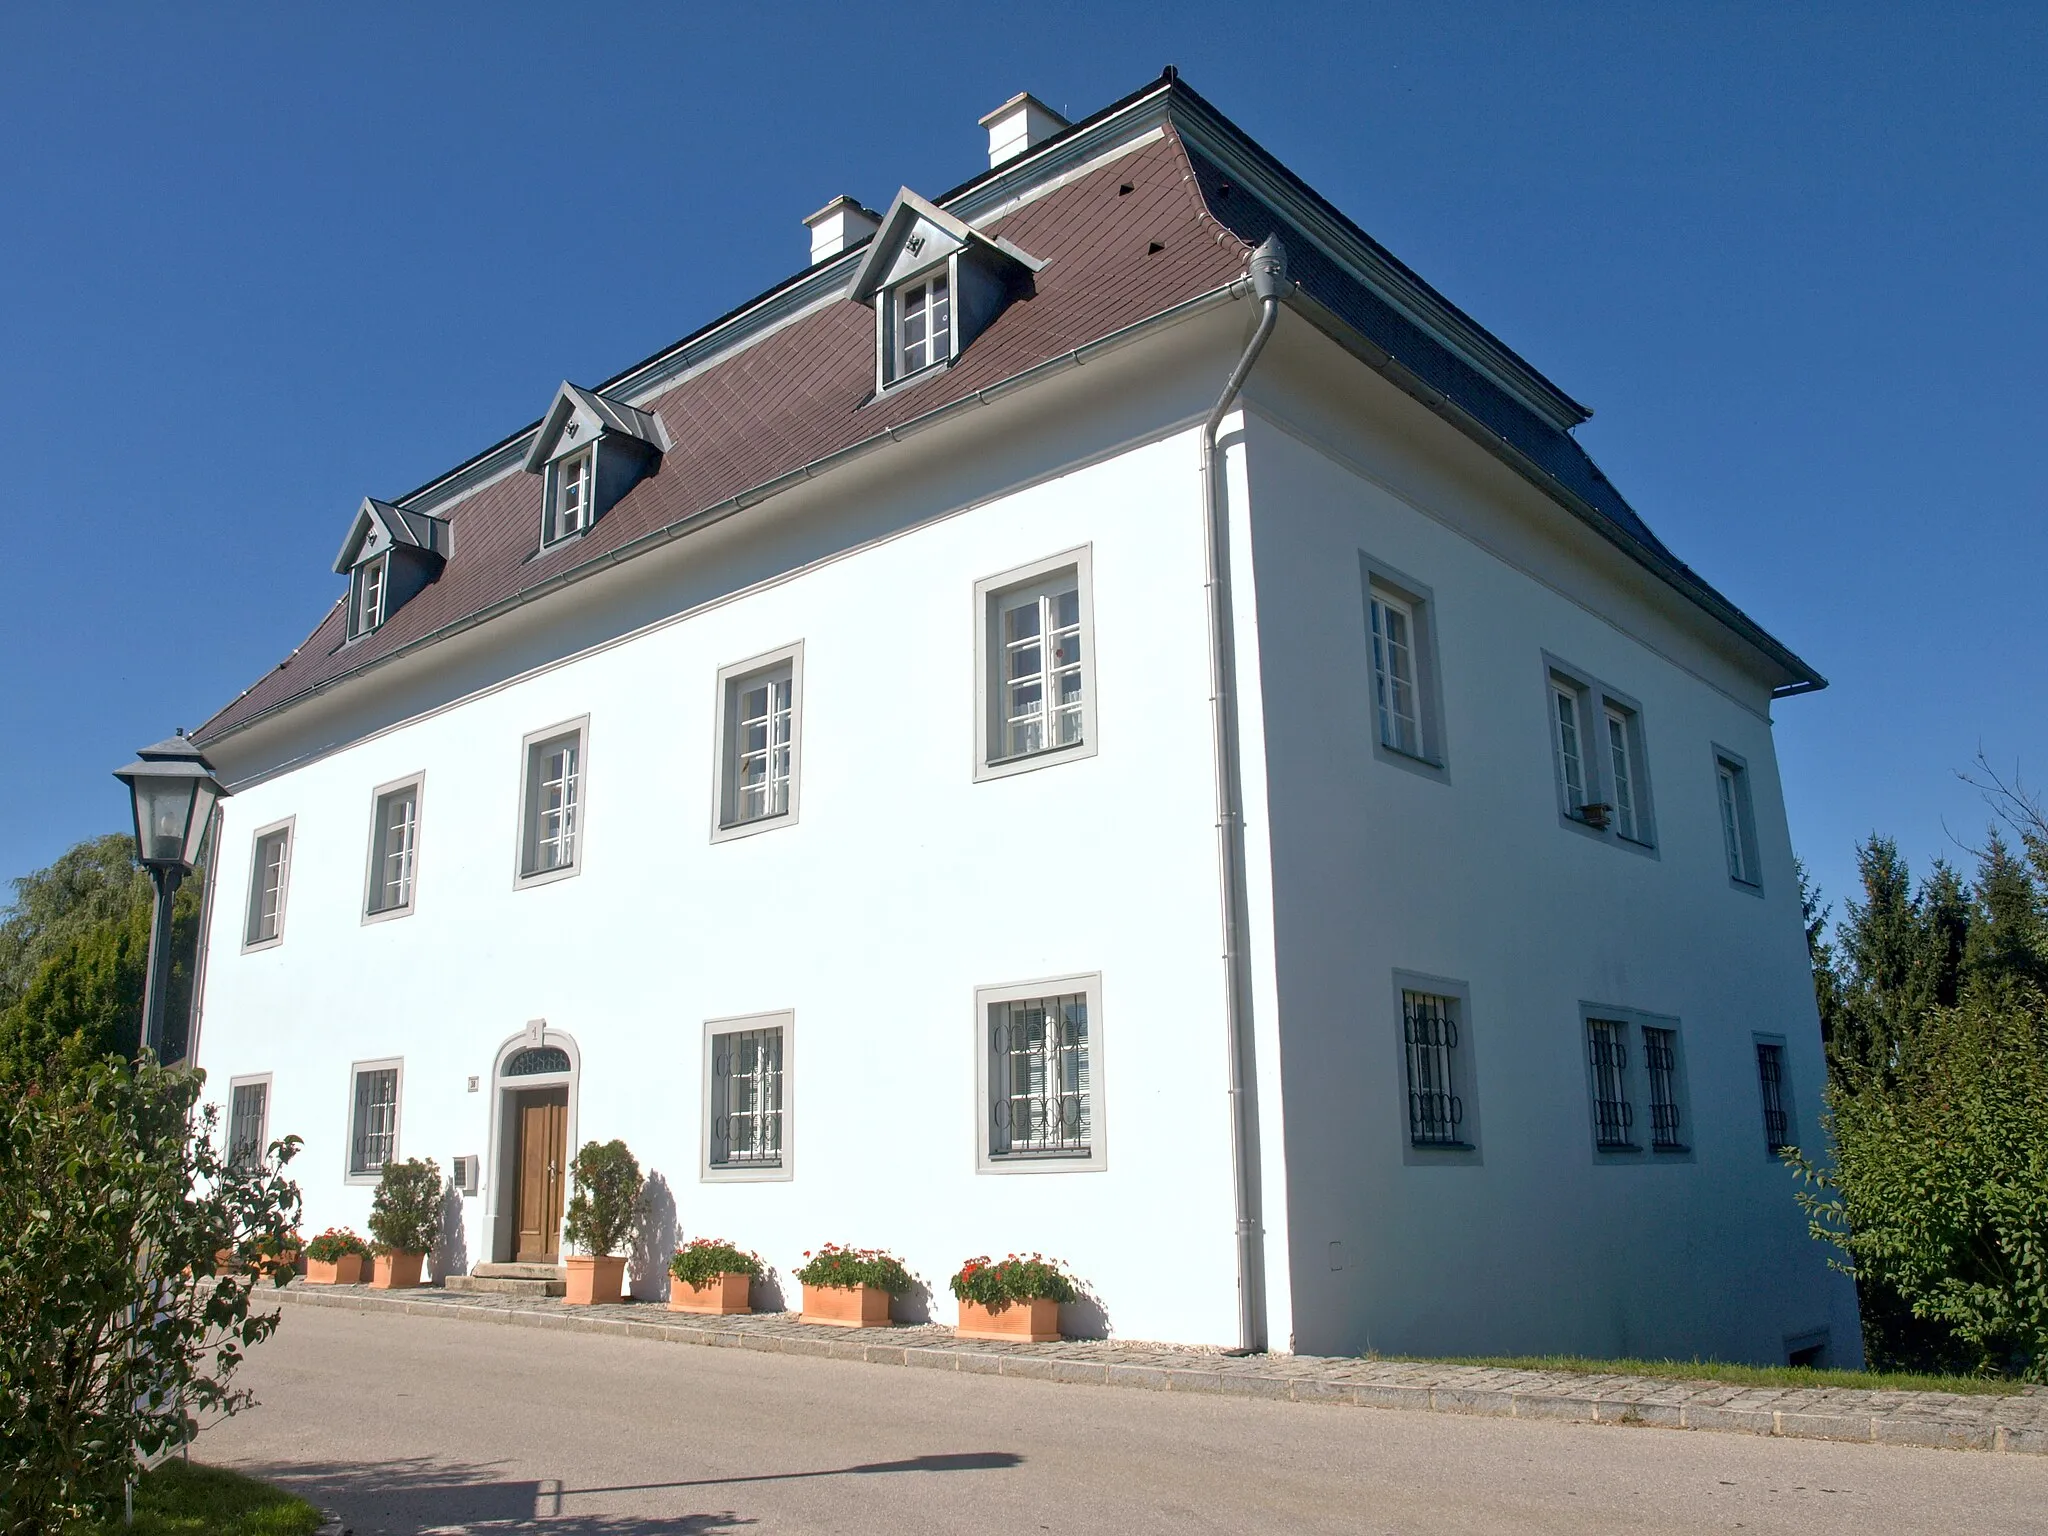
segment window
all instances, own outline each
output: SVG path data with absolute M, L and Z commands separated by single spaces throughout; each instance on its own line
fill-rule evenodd
M 797 817 L 800 762 L 802 647 L 800 643 L 722 670 L 718 676 L 719 720 L 718 800 L 713 830 L 714 841 L 793 823 Z
M 572 875 L 578 871 L 583 826 L 586 720 L 530 736 L 525 741 L 519 883 L 538 883 Z
M 1632 1136 L 1634 1117 L 1627 1086 L 1627 1025 L 1620 1021 L 1590 1018 L 1586 1022 L 1593 1093 L 1596 1146 L 1603 1151 L 1636 1151 Z
M 260 1164 L 268 1146 L 267 1103 L 270 1078 L 266 1076 L 231 1079 L 228 1125 L 227 1154 L 230 1167 L 239 1170 L 252 1169 Z
M 1102 1149 L 1100 1100 L 1099 977 L 1082 977 L 1008 988 L 982 989 L 977 995 L 985 1101 L 982 1114 L 981 1166 L 985 1172 L 1028 1165 L 1043 1167 L 1100 1166 Z
M 1610 760 L 1613 795 L 1613 823 L 1618 835 L 1640 842 L 1635 800 L 1635 778 L 1630 745 L 1630 729 L 1628 716 L 1609 705 L 1603 712 Z
M 1686 1151 L 1681 1135 L 1681 1114 L 1678 1090 L 1678 1065 L 1675 1029 L 1645 1026 L 1642 1031 L 1644 1057 L 1647 1071 L 1651 1114 L 1651 1147 L 1654 1152 Z
M 1384 761 L 1441 778 L 1444 760 L 1441 700 L 1437 679 L 1433 600 L 1428 589 L 1362 553 L 1360 557 L 1365 594 L 1366 626 L 1372 670 L 1375 754 Z
M 1421 756 L 1422 740 L 1415 679 L 1414 642 L 1415 617 L 1412 608 L 1392 597 L 1375 591 L 1369 600 L 1378 721 L 1382 744 L 1400 751 Z
M 352 1069 L 352 1104 L 347 1175 L 351 1181 L 374 1182 L 380 1175 L 385 1164 L 398 1156 L 398 1122 L 402 1062 L 392 1061 L 357 1063 Z
M 893 376 L 900 379 L 931 365 L 949 360 L 952 354 L 952 306 L 947 272 L 942 268 L 921 280 L 898 289 L 895 294 L 896 340 Z
M 1783 1042 L 1759 1039 L 1755 1044 L 1761 1099 L 1766 1153 L 1775 1160 L 1786 1149 L 1796 1149 L 1797 1143 L 1793 1132 L 1790 1098 L 1786 1080 Z
M 1604 1005 L 1586 1005 L 1582 1015 L 1596 1159 L 1605 1162 L 1642 1161 L 1646 1147 L 1640 1135 L 1647 1111 L 1647 1152 L 1667 1161 L 1691 1162 L 1691 1149 L 1685 1140 L 1687 1086 L 1678 1019 Z
M 590 524 L 593 498 L 595 443 L 553 462 L 546 477 L 547 502 L 542 541 L 545 546 L 581 533 Z
M 281 941 L 289 877 L 290 853 L 295 818 L 258 831 L 255 838 L 244 940 L 244 950 L 273 946 Z
M 1588 800 L 1581 727 L 1581 697 L 1577 688 L 1554 676 L 1551 686 L 1554 739 L 1558 770 L 1566 814 L 1583 817 Z
M 707 1024 L 706 1178 L 786 1176 L 787 1110 L 787 1043 L 792 1016 L 777 1014 Z
M 1715 766 L 1717 807 L 1724 854 L 1731 883 L 1754 894 L 1760 890 L 1760 865 L 1746 762 L 1737 755 L 1717 747 L 1715 751 Z
M 1460 1096 L 1458 999 L 1433 993 L 1402 989 L 1403 1030 L 1407 1068 L 1409 1137 L 1414 1147 L 1470 1147 L 1460 1132 L 1465 1110 Z
M 1093 684 L 1089 550 L 1084 549 L 978 584 L 982 739 L 977 756 L 977 777 L 990 777 L 1094 752 Z
M 388 551 L 356 567 L 352 580 L 353 587 L 349 629 L 351 637 L 367 634 L 383 622 L 386 613 L 390 555 Z
M 365 917 L 375 918 L 403 915 L 412 909 L 418 847 L 421 780 L 416 779 L 379 789 L 373 797 L 373 817 Z
M 1654 856 L 1654 827 L 1641 710 L 1634 700 L 1546 655 L 1546 706 L 1560 816 L 1565 826 Z

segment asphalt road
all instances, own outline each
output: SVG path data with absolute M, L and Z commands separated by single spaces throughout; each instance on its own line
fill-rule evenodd
M 340 1513 L 354 1533 L 544 1533 L 1059 1532 L 1519 1533 L 1680 1532 L 2004 1533 L 2048 1532 L 2048 1458 L 1847 1445 L 1637 1427 L 1577 1425 L 1187 1396 L 924 1371 L 418 1317 L 291 1307 L 277 1335 L 255 1351 L 243 1377 L 262 1405 L 204 1433 L 194 1454 L 271 1478 Z

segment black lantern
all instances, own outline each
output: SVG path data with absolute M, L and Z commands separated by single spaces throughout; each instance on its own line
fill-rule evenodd
M 155 904 L 144 1005 L 142 1044 L 153 1054 L 161 1055 L 169 988 L 172 902 L 177 889 L 196 862 L 216 804 L 226 793 L 203 754 L 180 731 L 176 736 L 139 751 L 137 760 L 114 773 L 131 791 L 138 857 L 153 881 Z

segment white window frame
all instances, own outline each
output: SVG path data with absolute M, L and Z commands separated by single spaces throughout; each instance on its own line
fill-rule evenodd
M 1108 1165 L 1107 1108 L 1108 1099 L 1101 973 L 1097 972 L 976 988 L 974 995 L 976 1168 L 982 1174 L 1054 1174 L 1104 1171 Z M 1087 1140 L 1084 1149 L 993 1153 L 990 1122 L 995 1095 L 995 1064 L 991 1037 L 997 1010 L 1014 1002 L 1082 994 L 1087 1012 Z
M 1449 782 L 1436 625 L 1436 603 L 1431 589 L 1363 551 L 1359 553 L 1364 600 L 1369 726 L 1377 759 L 1442 782 Z M 1388 737 L 1386 700 L 1389 681 L 1383 638 L 1383 614 L 1389 610 L 1402 615 L 1408 631 L 1408 686 L 1411 696 L 1415 741 L 1412 749 Z
M 270 1144 L 269 1132 L 273 1089 L 273 1073 L 260 1073 L 234 1077 L 229 1080 L 226 1121 L 226 1141 L 223 1159 L 232 1165 L 236 1143 L 235 1101 L 239 1090 L 260 1086 L 263 1090 L 263 1105 L 258 1121 L 255 1145 L 259 1161 Z
M 1543 655 L 1546 729 L 1559 823 L 1570 830 L 1652 858 L 1659 858 L 1649 758 L 1640 702 L 1546 651 Z M 1571 784 L 1572 761 L 1560 706 L 1569 701 L 1575 728 L 1578 789 Z M 1622 784 L 1618 770 L 1626 770 L 1627 808 L 1620 803 Z M 1615 750 L 1617 730 L 1621 748 L 1619 759 Z
M 402 1057 L 352 1062 L 349 1074 L 343 1145 L 344 1165 L 344 1183 L 350 1185 L 375 1185 L 381 1181 L 382 1166 L 366 1172 L 356 1170 L 354 1153 L 357 1136 L 356 1110 L 359 1079 L 366 1073 L 388 1071 L 394 1072 L 390 1161 L 402 1159 L 401 1140 L 403 1119 L 404 1063 Z
M 1748 763 L 1743 756 L 1717 744 L 1712 747 L 1715 776 L 1715 817 L 1731 887 L 1750 895 L 1761 896 L 1760 860 Z
M 372 809 L 362 922 L 366 924 L 409 916 L 416 908 L 419 881 L 424 789 L 424 772 L 378 786 L 372 793 Z M 379 906 L 386 884 L 385 867 L 391 854 L 385 843 L 385 803 L 409 792 L 411 799 L 410 843 L 405 855 L 407 864 L 405 900 L 388 906 Z
M 582 871 L 589 830 L 589 715 L 529 733 L 522 739 L 520 754 L 520 787 L 515 864 L 515 888 L 523 889 L 573 877 Z M 542 770 L 547 749 L 573 737 L 576 753 L 575 789 L 570 822 L 571 856 L 565 863 L 544 868 L 540 863 Z
M 896 284 L 887 291 L 888 331 L 887 383 L 904 382 L 950 363 L 957 354 L 957 339 L 959 328 L 958 286 L 950 257 Z M 920 293 L 925 295 L 925 360 L 912 366 L 907 357 L 904 336 L 910 300 Z M 937 282 L 945 285 L 946 328 L 942 350 L 933 344 L 933 332 L 930 324 L 931 286 Z
M 598 441 L 594 440 L 550 461 L 546 471 L 541 548 L 546 549 L 583 535 L 595 522 L 596 462 Z M 565 504 L 568 488 L 573 484 L 581 487 L 575 527 L 564 527 Z
M 974 779 L 978 782 L 1095 756 L 1098 750 L 1097 638 L 1092 597 L 1092 545 L 1084 545 L 976 582 L 973 593 L 976 673 Z M 1005 601 L 1031 590 L 1049 591 L 1070 571 L 1078 598 L 1081 698 L 1081 740 L 1012 756 L 1000 755 L 1006 723 L 1003 714 L 1006 687 L 1000 671 L 1005 649 L 1000 627 Z M 1046 657 L 1041 653 L 1041 676 L 1047 675 Z
M 706 1020 L 702 1030 L 700 1129 L 700 1183 L 787 1182 L 795 1176 L 795 1040 L 794 1009 Z M 718 1038 L 768 1029 L 781 1031 L 780 1104 L 780 1143 L 778 1160 L 773 1164 L 758 1162 L 714 1163 L 712 1142 L 717 1102 L 717 1085 L 714 1077 L 715 1045 Z
M 804 643 L 800 640 L 718 671 L 715 695 L 716 717 L 711 840 L 716 843 L 797 824 L 799 818 L 802 771 Z M 746 819 L 739 818 L 739 768 L 742 747 L 739 708 L 747 688 L 767 676 L 788 673 L 790 693 L 788 754 L 790 763 L 786 809 Z
M 291 869 L 295 851 L 295 815 L 259 828 L 252 834 L 249 885 L 245 905 L 242 951 L 247 953 L 277 947 L 284 939 Z M 257 934 L 260 904 L 265 890 L 264 844 L 273 837 L 280 837 L 283 856 L 280 863 L 274 931 L 264 937 Z
M 389 606 L 390 550 L 386 550 L 357 566 L 352 573 L 349 614 L 349 638 L 354 639 L 369 634 L 381 625 L 387 616 Z
M 1395 1125 L 1404 1164 L 1412 1167 L 1483 1164 L 1477 1042 L 1472 1026 L 1470 984 L 1460 979 L 1403 970 L 1393 972 L 1389 1037 L 1394 1047 L 1393 1076 L 1397 1096 Z M 1450 1057 L 1451 1091 L 1460 1101 L 1457 1142 L 1415 1142 L 1410 1119 L 1411 1065 L 1408 1037 L 1407 994 L 1417 993 L 1450 1001 L 1459 1039 Z

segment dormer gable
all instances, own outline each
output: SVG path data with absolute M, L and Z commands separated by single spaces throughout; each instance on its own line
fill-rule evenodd
M 525 472 L 542 475 L 544 486 L 540 544 L 544 549 L 584 533 L 641 479 L 656 468 L 670 441 L 659 416 L 563 381 L 533 440 L 523 464 Z
M 1032 277 L 1044 264 L 1003 238 L 991 238 L 904 187 L 892 203 L 851 281 L 847 297 L 876 311 L 876 385 L 878 392 L 954 361 L 1012 300 L 1030 291 Z
M 419 590 L 437 578 L 452 549 L 452 531 L 447 520 L 366 497 L 334 562 L 334 572 L 350 577 L 347 635 L 352 640 L 375 630 Z

